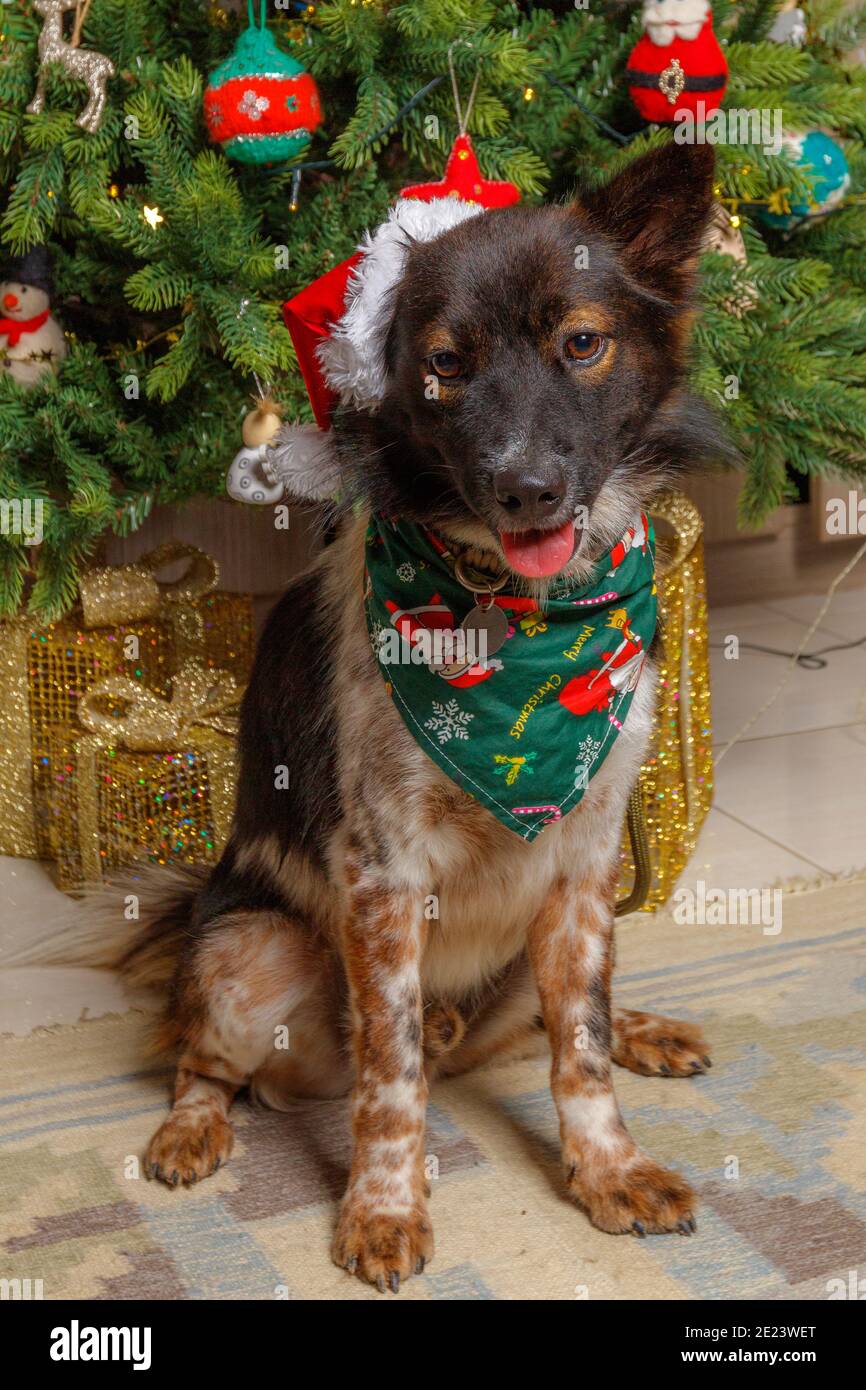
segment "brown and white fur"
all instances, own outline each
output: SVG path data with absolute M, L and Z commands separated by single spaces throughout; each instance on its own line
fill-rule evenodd
M 425 1113 L 430 1079 L 548 1045 L 567 1192 L 601 1230 L 639 1234 L 694 1231 L 694 1196 L 687 1182 L 640 1150 L 625 1125 L 614 1095 L 611 1062 L 645 1074 L 692 1075 L 709 1065 L 707 1045 L 694 1025 L 610 1008 L 614 902 L 624 810 L 649 737 L 654 696 L 652 667 L 642 676 L 623 732 L 579 805 L 531 844 L 522 841 L 447 778 L 421 750 L 395 710 L 368 643 L 362 601 L 366 514 L 344 516 L 337 539 L 278 605 L 263 634 L 242 716 L 240 789 L 232 840 L 207 883 L 183 887 L 149 921 L 125 959 L 133 978 L 173 979 L 161 1041 L 178 1055 L 174 1106 L 147 1146 L 147 1173 L 175 1185 L 203 1179 L 229 1157 L 232 1145 L 231 1100 L 244 1087 L 277 1108 L 296 1096 L 351 1094 L 354 1155 L 332 1246 L 335 1262 L 385 1290 L 424 1268 L 434 1249 L 424 1176 Z M 666 308 L 659 289 L 660 261 L 672 252 L 655 231 L 632 245 L 657 277 L 651 290 L 633 289 L 641 270 L 590 200 L 586 226 L 625 267 L 595 288 L 617 333 L 617 388 L 626 403 L 646 357 L 647 398 L 630 404 L 639 438 L 622 441 L 622 468 L 614 465 L 589 488 L 591 524 L 570 569 L 583 574 L 667 475 L 664 462 L 688 452 L 699 432 L 683 424 L 680 347 L 687 292 L 681 264 L 670 270 L 680 286 Z M 435 516 L 442 531 L 502 566 L 494 525 L 461 497 Z M 620 187 L 607 217 L 652 219 L 652 185 L 669 186 L 679 154 L 646 157 L 635 197 Z M 698 154 L 686 168 L 686 193 L 668 214 L 695 242 L 710 204 L 711 166 Z M 514 239 L 561 225 L 561 208 L 542 224 L 529 209 L 479 218 L 505 258 L 515 255 Z M 633 349 L 644 310 L 653 320 L 647 342 L 668 311 L 671 348 L 661 364 L 650 361 L 651 347 Z M 360 494 L 376 453 L 347 428 L 343 450 L 360 458 Z M 413 387 L 400 370 L 399 345 L 390 352 L 397 401 L 388 428 Z M 656 430 L 658 446 L 635 468 L 636 449 Z M 456 228 L 448 245 L 459 258 L 466 228 Z M 289 766 L 289 788 L 276 790 L 274 772 Z M 289 1048 L 274 1045 L 282 1028 L 289 1028 Z M 424 911 L 432 895 L 438 897 L 438 916 Z M 393 311 L 401 322 L 401 290 Z

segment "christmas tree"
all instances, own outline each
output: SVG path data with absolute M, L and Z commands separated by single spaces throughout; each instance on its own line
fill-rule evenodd
M 626 63 L 644 28 L 639 7 L 610 3 L 517 4 L 514 0 L 334 0 L 315 5 L 270 0 L 266 27 L 282 73 L 312 75 L 325 117 L 307 140 L 297 116 L 287 136 L 247 153 L 205 116 L 207 81 L 250 72 L 231 57 L 248 22 L 246 6 L 218 0 L 5 0 L 0 11 L 0 160 L 2 261 L 47 248 L 53 273 L 51 308 L 65 330 L 67 354 L 34 382 L 22 382 L 0 359 L 0 499 L 43 502 L 42 544 L 31 546 L 7 524 L 0 535 L 0 614 L 26 605 L 42 618 L 53 618 L 73 602 L 78 577 L 107 529 L 122 533 L 139 525 L 154 503 L 222 492 L 252 390 L 266 385 L 292 418 L 311 418 L 281 308 L 285 300 L 347 256 L 404 183 L 439 178 L 457 130 L 448 54 L 463 96 L 477 86 L 467 126 L 485 176 L 515 182 L 525 201 L 568 197 L 578 181 L 602 178 L 671 132 L 643 122 L 630 96 Z M 866 31 L 866 14 L 841 0 L 804 0 L 805 34 L 778 38 L 779 0 L 715 0 L 713 23 L 730 72 L 723 108 L 779 112 L 786 132 L 831 131 L 852 178 L 827 217 L 809 217 L 792 231 L 798 208 L 821 203 L 814 167 L 761 139 L 718 144 L 718 192 L 727 232 L 742 235 L 740 256 L 711 251 L 704 258 L 693 372 L 696 387 L 720 405 L 745 458 L 742 521 L 755 523 L 793 491 L 796 475 L 866 472 L 866 200 L 866 73 L 845 58 Z M 61 38 L 40 67 L 39 36 L 59 23 Z M 254 85 L 242 97 L 251 121 L 262 109 Z M 81 63 L 68 59 L 74 21 Z M 31 111 L 39 73 L 43 109 Z M 315 85 L 302 98 L 315 106 Z

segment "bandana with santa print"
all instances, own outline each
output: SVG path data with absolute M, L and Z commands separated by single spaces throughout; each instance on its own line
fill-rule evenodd
M 367 532 L 365 598 L 368 632 L 387 688 L 408 730 L 426 753 L 458 786 L 478 799 L 508 828 L 529 842 L 579 804 L 592 777 L 603 764 L 625 722 L 656 626 L 655 539 L 646 515 L 641 515 L 597 565 L 591 581 L 570 588 L 561 580 L 540 611 L 534 600 L 505 590 L 477 599 L 455 575 L 456 558 L 439 537 L 416 523 L 373 517 Z M 477 605 L 494 604 L 506 616 L 507 637 L 485 657 L 483 636 L 473 645 L 452 636 Z

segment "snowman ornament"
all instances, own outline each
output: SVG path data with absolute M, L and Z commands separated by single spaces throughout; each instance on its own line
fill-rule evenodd
M 67 354 L 67 345 L 61 328 L 51 313 L 51 279 L 49 258 L 45 247 L 36 247 L 25 255 L 10 262 L 0 273 L 0 372 L 8 373 L 11 379 L 25 387 L 33 387 L 45 373 L 54 371 Z
M 269 397 L 255 398 L 255 407 L 244 417 L 242 428 L 243 448 L 235 455 L 226 478 L 226 490 L 233 500 L 260 505 L 276 504 L 285 494 L 284 482 L 271 476 L 266 466 L 268 446 L 280 427 L 282 420 L 280 410 Z

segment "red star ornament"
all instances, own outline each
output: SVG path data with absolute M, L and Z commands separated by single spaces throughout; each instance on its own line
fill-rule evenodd
M 520 192 L 510 181 L 488 180 L 483 177 L 468 134 L 462 133 L 455 139 L 446 165 L 443 179 L 439 181 L 408 186 L 401 190 L 401 196 L 429 202 L 446 197 L 457 198 L 466 202 L 479 204 L 488 209 L 508 206 L 520 200 Z

